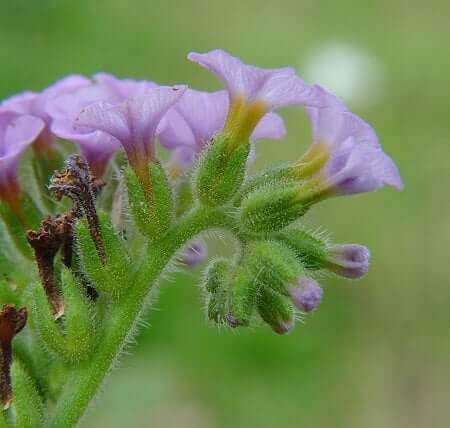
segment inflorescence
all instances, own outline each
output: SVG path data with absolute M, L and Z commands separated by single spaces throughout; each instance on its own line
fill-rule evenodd
M 103 72 L 89 78 L 72 74 L 39 93 L 25 92 L 0 103 L 0 217 L 3 223 L 0 253 L 0 295 L 5 303 L 0 313 L 0 392 L 3 409 L 11 404 L 11 378 L 15 401 L 15 422 L 34 417 L 44 426 L 74 426 L 134 331 L 150 291 L 165 270 L 178 261 L 192 267 L 208 257 L 204 232 L 220 229 L 231 233 L 238 244 L 233 258 L 214 258 L 204 272 L 203 283 L 209 320 L 235 328 L 251 325 L 261 320 L 281 335 L 291 331 L 298 316 L 316 310 L 324 296 L 319 280 L 327 271 L 352 280 L 366 275 L 369 266 L 370 250 L 358 244 L 333 244 L 303 227 L 300 220 L 315 204 L 333 197 L 373 191 L 386 185 L 402 190 L 402 181 L 394 161 L 384 153 L 371 126 L 347 109 L 344 103 L 322 87 L 305 83 L 292 68 L 263 69 L 248 65 L 224 51 L 218 49 L 204 54 L 190 53 L 188 59 L 213 72 L 223 83 L 226 89 L 212 93 L 194 90 L 184 85 L 162 86 L 150 81 L 121 80 Z M 293 162 L 252 175 L 247 172 L 256 155 L 258 140 L 281 139 L 287 134 L 283 120 L 276 110 L 297 105 L 304 107 L 312 125 L 312 141 L 304 155 Z M 28 309 L 15 310 L 17 305 L 29 308 L 30 324 L 12 349 L 13 338 L 25 327 Z M 21 399 L 28 396 L 37 404 L 32 412 Z M 68 142 L 75 144 L 80 154 L 71 154 L 73 147 Z M 54 378 L 55 371 L 66 375 Z M 13 356 L 15 367 L 10 373 Z

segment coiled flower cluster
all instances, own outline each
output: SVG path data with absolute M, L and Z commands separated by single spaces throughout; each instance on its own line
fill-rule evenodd
M 237 242 L 232 258 L 214 258 L 206 269 L 203 280 L 209 320 L 235 328 L 264 322 L 280 335 L 291 331 L 298 316 L 316 310 L 324 294 L 319 280 L 326 271 L 351 279 L 364 277 L 369 267 L 370 250 L 358 244 L 334 244 L 307 230 L 300 220 L 318 203 L 334 197 L 372 191 L 387 185 L 401 190 L 402 182 L 396 165 L 382 149 L 371 126 L 347 109 L 343 102 L 322 87 L 305 83 L 292 68 L 264 69 L 248 65 L 223 50 L 215 50 L 204 54 L 192 53 L 187 58 L 214 73 L 224 83 L 224 90 L 210 93 L 191 89 L 184 85 L 162 86 L 150 81 L 123 80 L 102 72 L 90 78 L 72 74 L 39 93 L 25 92 L 0 103 L 0 217 L 2 221 L 0 256 L 0 297 L 5 305 L 0 313 L 0 398 L 5 410 L 13 399 L 15 425 L 60 427 L 75 426 L 129 340 L 162 274 L 180 260 L 189 267 L 205 259 L 208 252 L 203 236 L 208 230 L 227 230 Z M 249 165 L 257 155 L 259 140 L 284 138 L 286 131 L 283 119 L 276 111 L 287 106 L 304 107 L 312 125 L 312 140 L 304 155 L 287 165 L 273 167 L 254 176 L 248 174 Z M 30 323 L 11 347 L 13 339 L 24 327 L 29 314 Z

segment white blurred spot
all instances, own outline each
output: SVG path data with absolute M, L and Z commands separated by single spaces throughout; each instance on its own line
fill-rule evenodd
M 337 95 L 345 101 L 351 104 L 366 105 L 370 105 L 379 102 L 383 94 L 384 73 L 383 66 L 377 58 L 369 52 L 349 44 L 332 42 L 334 43 L 323 45 L 317 49 L 307 58 L 304 71 L 306 80 L 310 83 L 317 83 Z

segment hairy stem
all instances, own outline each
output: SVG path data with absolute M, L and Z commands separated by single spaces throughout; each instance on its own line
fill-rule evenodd
M 66 386 L 56 405 L 54 416 L 49 426 L 53 428 L 66 428 L 75 426 L 84 413 L 105 378 L 120 355 L 129 338 L 134 334 L 138 321 L 146 308 L 146 301 L 150 291 L 177 251 L 188 241 L 204 230 L 217 228 L 234 231 L 235 225 L 234 219 L 222 209 L 215 209 L 199 207 L 189 213 L 160 240 L 152 245 L 149 251 L 148 258 L 139 269 L 127 295 L 113 307 L 108 318 L 99 344 L 91 359 L 84 362 L 74 369 L 67 380 Z

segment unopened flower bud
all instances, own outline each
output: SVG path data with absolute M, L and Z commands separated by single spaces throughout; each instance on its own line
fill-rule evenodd
M 57 253 L 61 248 L 63 251 L 63 262 L 67 265 L 71 265 L 72 253 L 73 229 L 72 223 L 74 218 L 72 211 L 67 214 L 49 217 L 42 221 L 39 231 L 28 231 L 27 235 L 27 239 L 34 252 L 36 261 L 38 268 L 41 281 L 50 304 L 56 319 L 64 314 L 64 303 L 59 290 L 56 284 L 54 268 L 54 261 Z
M 282 335 L 290 332 L 294 327 L 294 310 L 288 298 L 279 294 L 268 288 L 265 288 L 261 290 L 258 300 L 258 306 L 257 304 L 258 311 L 263 321 L 270 325 L 271 328 L 278 334 Z
M 306 212 L 308 208 L 308 201 L 303 199 L 303 193 L 301 187 L 297 184 L 287 184 L 283 187 L 279 186 L 275 187 L 271 186 L 263 187 L 249 194 L 242 202 L 241 215 L 241 220 L 244 227 L 249 231 L 258 233 L 263 232 L 272 232 L 281 229 L 302 217 Z
M 56 199 L 58 200 L 65 196 L 69 197 L 74 203 L 74 209 L 84 214 L 88 222 L 91 235 L 103 264 L 106 264 L 106 254 L 98 218 L 95 204 L 96 196 L 99 191 L 100 184 L 94 181 L 89 169 L 88 165 L 84 159 L 77 155 L 72 155 L 66 162 L 66 168 L 60 171 L 55 172 L 50 184 L 49 189 L 54 192 Z
M 291 299 L 295 306 L 302 311 L 306 312 L 310 312 L 314 310 L 318 307 L 321 302 L 323 295 L 323 291 L 319 284 L 314 280 L 310 278 L 306 277 L 300 277 L 295 285 L 290 285 L 288 288 Z
M 328 269 L 341 276 L 352 279 L 362 278 L 368 271 L 370 256 L 370 252 L 368 248 L 357 244 L 342 244 L 340 245 L 334 245 L 329 248 L 329 252 L 327 258 L 327 265 Z

